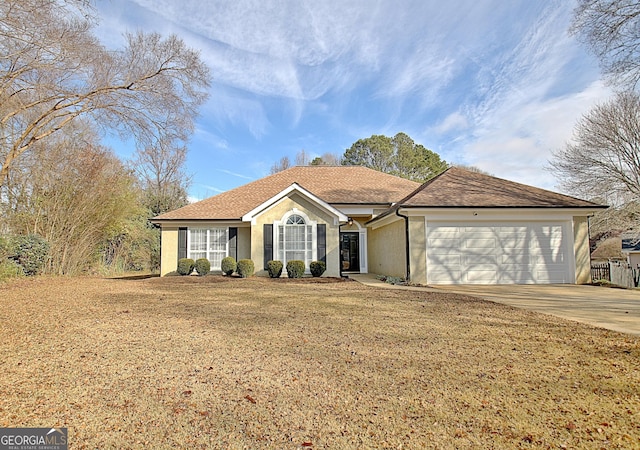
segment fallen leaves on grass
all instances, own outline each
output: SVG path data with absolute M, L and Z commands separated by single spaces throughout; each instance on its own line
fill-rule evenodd
M 454 448 L 640 448 L 640 339 L 634 337 L 457 295 L 380 290 L 338 280 L 313 283 L 218 277 L 174 277 L 143 280 L 111 280 L 78 278 L 40 279 L 0 287 L 0 426 L 69 426 L 72 448 L 289 448 L 297 446 L 324 448 Z

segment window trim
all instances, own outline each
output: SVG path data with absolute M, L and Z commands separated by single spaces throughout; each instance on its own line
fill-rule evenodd
M 281 220 L 274 221 L 273 226 L 273 247 L 274 257 L 282 262 L 285 267 L 288 261 L 286 259 L 286 254 L 287 250 L 283 247 L 281 254 L 279 232 L 281 226 L 302 226 L 304 225 L 287 224 L 288 219 L 294 215 L 300 216 L 305 222 L 304 227 L 310 226 L 312 238 L 311 241 L 311 249 L 307 247 L 308 242 L 305 229 L 305 274 L 310 274 L 310 263 L 317 260 L 317 221 L 312 221 L 306 213 L 294 207 L 293 209 L 284 214 Z M 307 261 L 307 256 L 310 250 L 311 250 L 311 259 Z
M 197 227 L 188 227 L 187 232 L 187 258 L 192 258 L 192 250 L 191 246 L 192 240 L 192 231 L 199 230 L 206 230 L 204 257 L 211 263 L 211 271 L 220 270 L 220 267 L 214 267 L 210 255 L 223 252 L 219 250 L 210 250 L 211 229 L 224 230 L 226 238 L 224 253 L 221 259 L 229 255 L 229 227 L 219 227 L 211 226 L 209 227 L 203 226 Z M 198 251 L 194 251 L 194 253 L 201 253 L 204 251 L 200 250 Z

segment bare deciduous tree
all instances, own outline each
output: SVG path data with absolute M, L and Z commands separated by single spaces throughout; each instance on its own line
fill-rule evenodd
M 47 145 L 34 144 L 28 158 L 21 163 L 22 172 L 12 171 L 7 187 L 11 187 L 13 202 L 4 204 L 5 219 L 10 221 L 10 228 L 17 234 L 38 234 L 45 238 L 50 245 L 51 261 L 47 271 L 58 274 L 74 274 L 90 268 L 96 261 L 100 245 L 113 234 L 121 233 L 128 219 L 140 211 L 134 177 L 111 151 L 97 144 L 97 135 L 90 127 L 80 122 L 75 122 L 48 140 Z
M 187 146 L 178 146 L 167 140 L 161 140 L 155 144 L 136 151 L 131 166 L 142 184 L 144 198 L 143 202 L 150 210 L 153 216 L 184 206 L 188 203 L 187 196 L 191 178 L 185 171 L 187 152 Z
M 640 96 L 634 92 L 618 93 L 612 100 L 595 107 L 579 121 L 574 130 L 572 141 L 566 145 L 564 149 L 554 152 L 550 165 L 552 170 L 561 182 L 561 186 L 569 192 L 586 197 L 606 199 L 614 203 L 623 202 L 631 198 L 637 200 L 640 196 Z
M 115 130 L 127 137 L 134 137 L 142 147 L 161 139 L 186 139 L 191 132 L 198 107 L 206 100 L 210 77 L 208 69 L 201 60 L 198 53 L 190 49 L 176 36 L 164 38 L 157 34 L 126 34 L 127 45 L 121 51 L 109 51 L 100 44 L 91 32 L 94 23 L 85 15 L 91 13 L 79 2 L 68 0 L 4 0 L 0 5 L 0 167 L 0 187 L 5 183 L 10 170 L 20 156 L 26 153 L 38 142 L 44 140 L 80 117 L 93 121 L 104 129 Z
M 341 164 L 341 158 L 337 155 L 329 152 L 325 152 L 319 157 L 314 158 L 309 164 L 312 165 L 321 165 L 336 166 Z
M 571 31 L 579 36 L 590 48 L 600 61 L 603 70 L 610 82 L 623 88 L 635 88 L 640 80 L 640 3 L 636 0 L 579 0 L 575 13 Z
M 292 167 L 291 163 L 288 157 L 284 156 L 277 162 L 273 164 L 270 170 L 270 173 L 273 174 L 283 171 L 291 167 Z
M 310 164 L 310 155 L 303 149 L 301 149 L 301 150 L 297 152 L 295 159 L 295 165 L 298 166 L 306 166 Z

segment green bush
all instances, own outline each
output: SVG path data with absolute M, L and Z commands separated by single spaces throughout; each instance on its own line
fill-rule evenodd
M 34 234 L 23 236 L 17 236 L 13 239 L 12 246 L 18 263 L 22 269 L 25 275 L 29 276 L 36 275 L 42 271 L 49 257 L 49 243 L 43 238 Z
M 221 262 L 221 269 L 224 274 L 228 276 L 232 274 L 236 271 L 237 265 L 237 264 L 234 258 L 230 256 L 226 256 L 228 257 L 223 258 Z
M 0 262 L 0 282 L 1 282 L 7 279 L 12 278 L 24 276 L 24 272 L 21 266 L 16 262 L 12 260 L 6 260 Z
M 209 260 L 205 258 L 201 258 L 195 261 L 195 269 L 199 276 L 203 276 L 208 274 L 210 271 L 211 266 Z
M 239 277 L 245 278 L 253 276 L 255 268 L 253 260 L 247 259 L 242 259 L 237 262 L 237 273 L 241 276 Z
M 15 256 L 12 243 L 10 237 L 6 236 L 0 236 L 0 261 L 4 261 L 6 258 L 10 257 Z
M 304 261 L 298 260 L 293 260 L 288 262 L 286 266 L 287 273 L 289 278 L 300 278 L 304 275 L 305 269 L 305 265 Z
M 182 258 L 178 260 L 177 272 L 181 275 L 189 275 L 193 272 L 195 264 L 194 260 L 190 258 Z
M 283 268 L 283 264 L 281 261 L 277 260 L 271 260 L 267 262 L 267 270 L 270 278 L 277 278 L 281 276 Z
M 310 263 L 310 271 L 313 277 L 320 277 L 326 270 L 326 263 L 322 261 L 314 261 Z

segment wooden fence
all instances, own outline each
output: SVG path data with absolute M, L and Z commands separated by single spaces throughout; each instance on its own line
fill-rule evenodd
M 602 280 L 610 281 L 612 284 L 625 287 L 638 287 L 640 284 L 640 268 L 633 268 L 625 262 L 614 261 L 610 261 L 606 263 L 593 263 L 591 266 L 591 276 L 593 281 Z
M 591 277 L 593 281 L 604 280 L 610 281 L 610 266 L 608 262 L 606 263 L 591 263 Z

